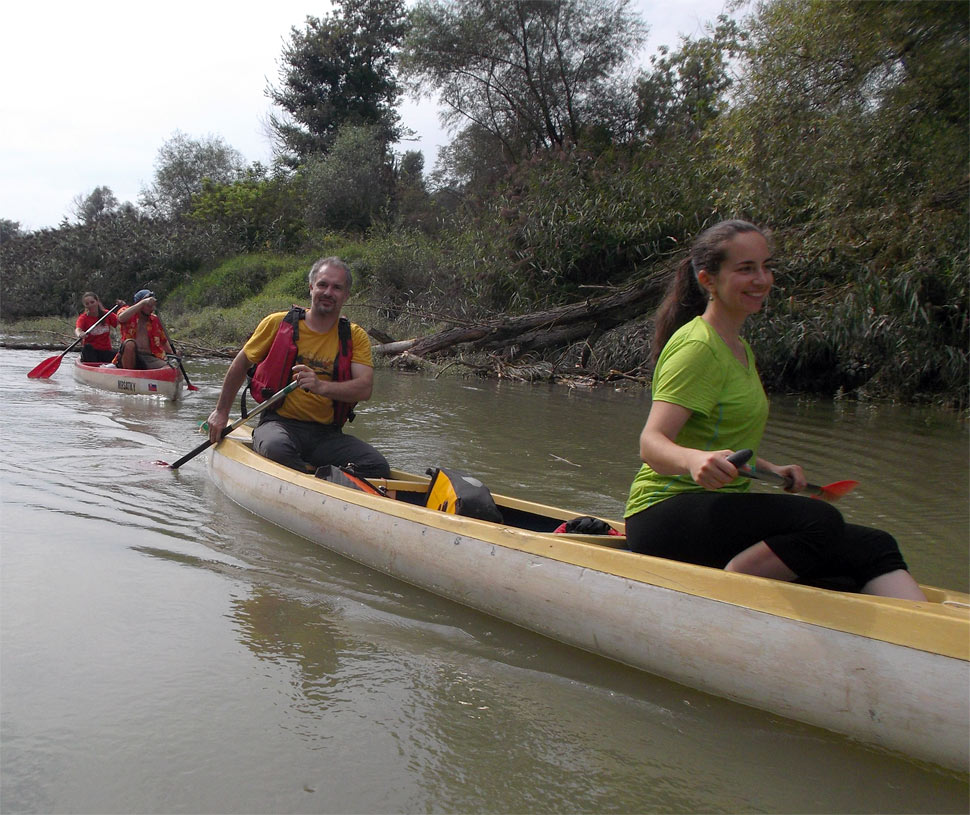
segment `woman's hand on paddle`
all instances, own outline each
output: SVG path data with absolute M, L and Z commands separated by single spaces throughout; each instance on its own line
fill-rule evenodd
M 730 450 L 708 451 L 692 450 L 689 463 L 689 471 L 692 479 L 699 485 L 709 490 L 716 490 L 728 484 L 738 476 L 738 469 L 726 458 L 734 451 Z
M 775 465 L 765 460 L 759 459 L 756 464 L 757 469 L 770 471 L 786 479 L 790 482 L 790 486 L 784 487 L 785 491 L 793 494 L 798 493 L 805 489 L 808 483 L 801 466 L 796 464 L 782 465 Z

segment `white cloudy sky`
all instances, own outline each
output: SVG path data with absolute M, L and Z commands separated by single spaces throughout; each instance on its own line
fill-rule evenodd
M 102 185 L 110 187 L 119 200 L 136 202 L 141 189 L 152 181 L 157 151 L 177 130 L 193 138 L 220 136 L 248 161 L 271 161 L 271 144 L 264 125 L 271 106 L 264 92 L 268 83 L 276 84 L 281 50 L 292 26 L 301 26 L 307 15 L 321 17 L 331 9 L 328 0 L 272 0 L 260 4 L 209 0 L 171 0 L 162 4 L 145 4 L 131 0 L 23 0 L 7 4 L 0 20 L 0 72 L 4 86 L 0 99 L 0 217 L 20 222 L 24 230 L 55 226 L 66 216 L 73 217 L 73 199 Z M 726 0 L 634 0 L 651 30 L 644 59 L 663 44 L 676 46 L 679 34 L 696 35 L 723 10 Z M 434 102 L 407 102 L 402 110 L 403 123 L 417 133 L 419 141 L 402 147 L 424 151 L 427 171 L 432 168 L 437 148 L 449 140 L 439 127 Z

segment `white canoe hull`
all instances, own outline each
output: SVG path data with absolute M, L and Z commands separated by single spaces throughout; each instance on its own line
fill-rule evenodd
M 957 770 L 968 771 L 970 735 L 970 613 L 967 595 L 935 591 L 942 602 L 913 603 L 825 591 L 648 557 L 546 533 L 536 533 L 450 515 L 340 487 L 290 470 L 253 454 L 249 447 L 231 438 L 212 450 L 209 470 L 216 484 L 234 501 L 259 516 L 353 560 L 457 602 L 553 638 L 687 686 Z
M 181 394 L 182 380 L 179 370 L 168 366 L 164 368 L 145 370 L 131 370 L 77 361 L 74 367 L 74 377 L 76 381 L 102 390 L 137 395 L 157 396 L 168 400 L 177 400 Z

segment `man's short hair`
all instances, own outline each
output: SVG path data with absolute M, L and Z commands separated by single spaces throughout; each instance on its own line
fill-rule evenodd
M 324 268 L 329 266 L 333 266 L 339 268 L 345 272 L 347 289 L 349 292 L 352 287 L 352 274 L 348 265 L 335 255 L 317 260 L 312 266 L 308 275 L 308 281 L 309 285 L 313 285 L 316 274 Z

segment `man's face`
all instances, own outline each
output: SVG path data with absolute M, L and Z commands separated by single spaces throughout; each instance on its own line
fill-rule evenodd
M 338 314 L 349 296 L 345 272 L 337 266 L 326 266 L 317 272 L 310 287 L 311 309 L 320 316 L 326 316 L 334 313 Z

